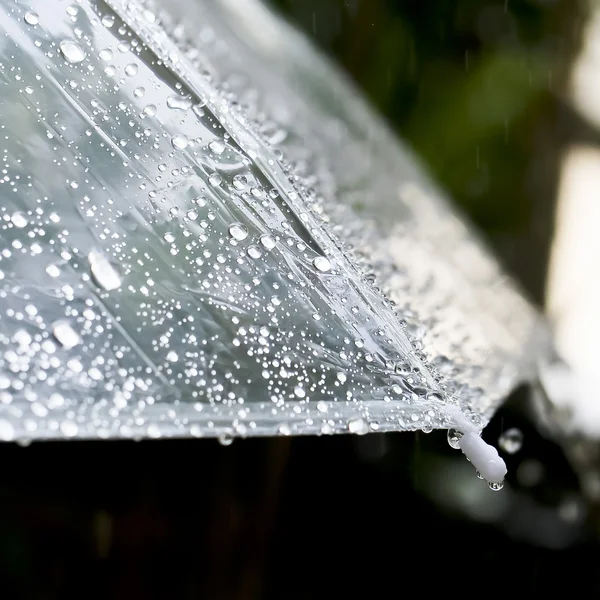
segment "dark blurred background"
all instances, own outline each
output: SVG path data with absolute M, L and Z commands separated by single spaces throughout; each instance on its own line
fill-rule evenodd
M 558 587 L 597 595 L 600 591 L 596 567 L 600 552 L 578 484 L 560 449 L 536 430 L 521 409 L 530 390 L 519 390 L 486 430 L 484 437 L 501 448 L 511 470 L 503 491 L 493 492 L 477 478 L 471 465 L 447 444 L 446 433 L 380 435 L 237 441 L 226 447 L 214 441 L 174 441 L 34 444 L 26 448 L 4 445 L 0 449 L 0 599 L 114 598 L 119 599 L 315 599 L 412 594 L 554 593 Z M 586 15 L 583 4 L 575 0 L 279 0 L 272 3 L 346 70 L 399 135 L 411 144 L 435 177 L 486 234 L 501 257 L 537 302 L 543 303 L 544 278 L 552 230 L 559 157 L 566 143 L 587 130 L 564 102 L 565 85 Z
M 413 147 L 438 181 L 488 236 L 507 265 L 538 303 L 542 303 L 546 263 L 552 228 L 558 157 L 565 144 L 581 133 L 563 99 L 566 83 L 586 17 L 586 4 L 579 0 L 350 0 L 270 0 L 272 4 L 303 30 L 348 73 L 399 135 Z

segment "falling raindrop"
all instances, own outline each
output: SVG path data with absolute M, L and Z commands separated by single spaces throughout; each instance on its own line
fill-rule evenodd
M 502 433 L 498 441 L 500 448 L 509 454 L 515 454 L 520 451 L 523 443 L 523 433 L 517 428 L 511 428 Z
M 70 40 L 64 40 L 59 44 L 59 48 L 65 59 L 66 60 L 71 63 L 77 63 L 82 62 L 86 58 L 86 54 L 85 50 L 82 45 L 78 42 Z

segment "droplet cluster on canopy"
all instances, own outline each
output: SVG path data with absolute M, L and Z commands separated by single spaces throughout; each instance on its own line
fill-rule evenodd
M 0 357 L 0 439 L 284 435 L 451 427 L 456 409 L 480 427 L 503 396 L 526 372 L 538 317 L 414 165 L 413 161 L 347 86 L 303 40 L 253 2 L 170 2 L 166 16 L 148 3 L 117 1 L 0 0 Z M 177 11 L 185 6 L 185 18 L 178 21 Z

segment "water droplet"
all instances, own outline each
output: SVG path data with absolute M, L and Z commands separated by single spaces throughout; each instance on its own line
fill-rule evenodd
M 126 65 L 124 71 L 127 76 L 131 77 L 135 76 L 138 72 L 138 64 L 134 63 L 129 63 L 131 64 Z
M 460 449 L 460 445 L 459 442 L 462 437 L 463 433 L 455 429 L 449 429 L 447 432 L 447 440 L 449 445 L 454 449 Z
M 225 149 L 225 144 L 219 140 L 215 140 L 211 142 L 210 141 L 209 147 L 212 152 L 219 155 L 223 153 Z
M 189 141 L 186 135 L 182 134 L 177 134 L 171 139 L 173 147 L 179 150 L 185 150 L 189 144 Z
M 260 258 L 262 256 L 262 252 L 260 248 L 256 245 L 252 245 L 247 248 L 247 253 L 251 258 L 256 259 Z
M 523 433 L 517 428 L 511 428 L 503 432 L 498 441 L 500 448 L 508 454 L 515 454 L 521 449 L 523 441 Z
M 15 212 L 11 217 L 11 221 L 14 226 L 18 228 L 23 228 L 27 226 L 28 222 L 27 218 L 23 213 L 19 212 Z
M 503 488 L 504 484 L 503 482 L 488 482 L 488 486 L 490 490 L 495 491 L 499 491 Z
M 231 435 L 227 434 L 221 434 L 218 438 L 218 442 L 223 446 L 229 446 L 233 443 L 233 439 L 234 439 Z
M 246 188 L 248 184 L 247 179 L 244 175 L 237 174 L 233 179 L 233 186 L 238 190 L 242 190 Z
M 0 441 L 10 441 L 14 440 L 15 435 L 15 431 L 13 425 L 8 421 L 4 419 L 0 419 Z
M 368 422 L 361 418 L 351 420 L 348 424 L 348 428 L 350 433 L 360 435 L 364 435 L 369 432 Z
M 30 25 L 34 26 L 38 24 L 39 24 L 39 17 L 37 13 L 33 11 L 29 11 L 25 13 L 24 18 L 25 22 Z
M 266 250 L 271 250 L 275 248 L 276 244 L 275 240 L 270 236 L 265 234 L 261 236 L 259 241 Z
M 63 348 L 68 350 L 71 349 L 83 341 L 79 335 L 67 321 L 60 321 L 53 324 L 52 329 L 53 335 Z
M 98 286 L 108 291 L 116 290 L 122 286 L 122 277 L 117 269 L 108 259 L 103 253 L 94 250 L 89 253 L 88 258 L 90 264 L 90 268 L 93 279 Z
M 112 27 L 114 23 L 114 16 L 110 14 L 107 14 L 102 17 L 101 21 L 104 26 L 108 28 Z
M 331 264 L 329 260 L 325 257 L 319 256 L 321 257 L 316 257 L 313 261 L 313 266 L 318 270 L 322 272 L 328 272 L 331 268 Z
M 248 229 L 241 223 L 236 222 L 231 224 L 228 229 L 229 235 L 236 240 L 241 241 L 245 239 L 248 235 Z
M 152 117 L 156 114 L 157 108 L 154 104 L 149 104 L 144 107 L 142 111 L 144 115 Z
M 167 106 L 172 109 L 186 110 L 190 108 L 192 104 L 191 98 L 188 96 L 170 96 L 167 100 Z
M 299 398 L 304 398 L 306 395 L 305 391 L 302 387 L 298 386 L 294 389 L 294 394 Z
M 288 423 L 281 423 L 278 429 L 279 434 L 283 436 L 287 436 L 291 435 L 292 431 Z
M 99 58 L 104 61 L 108 61 L 112 60 L 113 56 L 113 52 L 109 49 L 104 49 L 99 52 Z
M 59 45 L 60 50 L 66 60 L 71 63 L 78 63 L 82 61 L 86 58 L 86 52 L 82 45 L 78 42 L 70 40 L 63 40 Z
M 222 182 L 222 177 L 217 173 L 212 173 L 209 177 L 209 183 L 214 186 L 219 186 Z
M 67 437 L 75 437 L 78 433 L 79 429 L 77 424 L 71 420 L 68 420 L 61 422 L 60 427 L 61 432 Z

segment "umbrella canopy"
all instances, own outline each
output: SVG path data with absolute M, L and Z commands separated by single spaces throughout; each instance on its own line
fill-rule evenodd
M 292 29 L 254 1 L 175 1 L 153 4 L 129 0 L 84 0 L 72 5 L 50 0 L 0 0 L 0 200 L 0 439 L 26 439 L 195 436 L 219 437 L 408 430 L 456 427 L 468 433 L 482 428 L 506 394 L 531 373 L 546 338 L 536 313 L 404 147 L 390 133 L 343 77 Z

